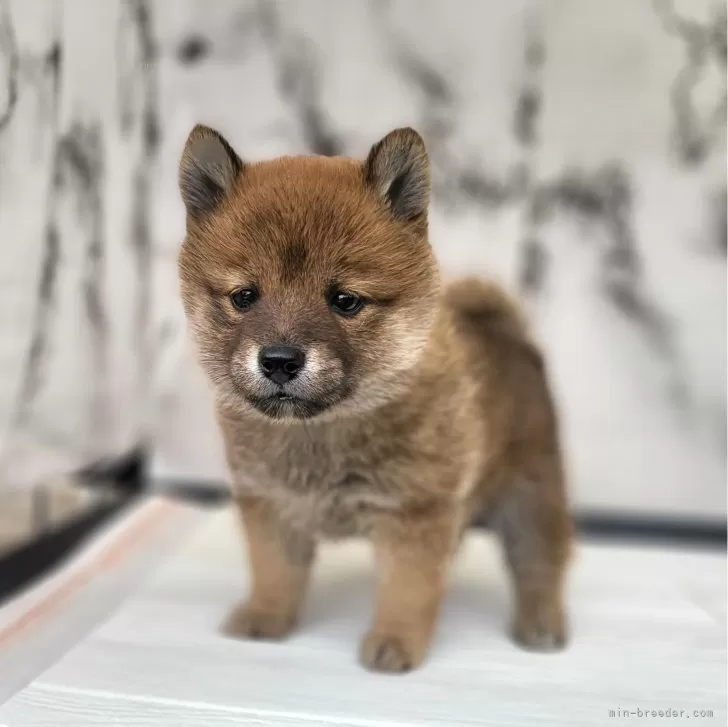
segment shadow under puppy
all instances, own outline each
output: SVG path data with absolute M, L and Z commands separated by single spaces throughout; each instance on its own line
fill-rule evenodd
M 243 162 L 217 131 L 198 125 L 190 134 L 181 160 L 179 181 L 187 216 L 187 232 L 179 260 L 182 296 L 191 334 L 212 387 L 232 478 L 232 491 L 243 521 L 251 572 L 249 600 L 234 610 L 224 628 L 228 634 L 246 637 L 281 638 L 295 626 L 319 539 L 364 535 L 376 549 L 378 576 L 374 619 L 361 645 L 360 660 L 371 669 L 402 672 L 422 663 L 432 637 L 451 561 L 464 531 L 474 518 L 487 513 L 500 532 L 515 591 L 514 639 L 529 649 L 562 647 L 566 638 L 563 590 L 572 532 L 555 414 L 541 355 L 530 339 L 520 312 L 498 287 L 470 278 L 442 288 L 428 236 L 430 173 L 425 144 L 413 129 L 397 129 L 373 146 L 366 160 L 304 156 L 254 163 Z

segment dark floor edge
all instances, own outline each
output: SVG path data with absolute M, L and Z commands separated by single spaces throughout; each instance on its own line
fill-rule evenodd
M 576 529 L 587 537 L 605 539 L 664 541 L 689 545 L 705 546 L 725 551 L 728 545 L 726 520 L 671 517 L 654 514 L 636 515 L 618 512 L 605 513 L 584 512 L 575 514 Z
M 118 498 L 111 502 L 101 504 L 77 517 L 73 518 L 50 530 L 40 534 L 30 541 L 0 556 L 0 605 L 21 589 L 35 581 L 68 558 L 103 524 L 128 504 L 132 498 Z
M 127 451 L 115 457 L 111 457 L 93 462 L 76 472 L 76 478 L 81 484 L 90 488 L 104 488 L 123 493 L 139 493 L 146 488 L 148 480 L 147 474 L 149 455 L 145 446 L 140 444 Z
M 106 491 L 110 496 L 82 513 L 36 535 L 16 548 L 0 554 L 0 605 L 23 588 L 35 581 L 73 555 L 83 543 L 114 515 L 119 512 L 131 502 L 146 488 L 148 456 L 145 446 L 139 445 L 117 456 L 91 463 L 73 474 L 80 487 Z

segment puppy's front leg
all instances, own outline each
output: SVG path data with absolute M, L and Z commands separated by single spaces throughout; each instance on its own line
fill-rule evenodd
M 417 514 L 396 522 L 386 522 L 375 532 L 374 541 L 377 556 L 378 576 L 377 600 L 374 621 L 361 646 L 360 658 L 364 666 L 373 670 L 392 672 L 403 672 L 417 667 L 425 658 L 434 630 L 446 583 L 448 569 L 457 540 L 460 520 L 456 514 L 448 511 L 425 515 Z
M 280 520 L 272 506 L 266 500 L 255 498 L 240 498 L 237 502 L 247 542 L 251 584 L 248 599 L 233 610 L 223 626 L 224 634 L 235 637 L 262 638 L 280 638 L 288 634 L 295 625 L 306 588 L 315 551 L 314 540 L 306 534 L 294 532 Z

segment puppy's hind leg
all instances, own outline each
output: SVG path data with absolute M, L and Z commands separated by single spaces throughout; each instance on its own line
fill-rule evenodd
M 516 643 L 527 649 L 544 651 L 560 649 L 565 645 L 568 637 L 564 600 L 565 577 L 569 559 L 572 535 L 572 523 L 568 510 L 559 462 L 549 463 L 537 468 L 530 467 L 505 490 L 493 523 L 501 537 L 514 588 L 514 610 L 512 626 L 512 635 Z

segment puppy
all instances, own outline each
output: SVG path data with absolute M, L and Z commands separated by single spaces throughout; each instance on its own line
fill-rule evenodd
M 181 289 L 187 320 L 202 366 L 211 383 L 232 478 L 232 491 L 244 525 L 251 576 L 250 596 L 230 615 L 225 632 L 240 637 L 280 638 L 295 626 L 319 540 L 366 535 L 376 550 L 378 575 L 375 615 L 360 650 L 360 660 L 369 669 L 398 672 L 418 667 L 425 657 L 434 631 L 450 564 L 465 529 L 477 517 L 489 516 L 500 534 L 514 587 L 513 638 L 524 647 L 541 650 L 562 647 L 566 638 L 563 588 L 572 534 L 556 418 L 541 356 L 517 307 L 495 286 L 471 278 L 443 288 L 428 237 L 429 167 L 424 140 L 412 129 L 396 129 L 372 147 L 365 161 L 314 156 L 286 157 L 260 163 L 244 162 L 217 131 L 198 125 L 190 133 L 180 165 L 179 184 L 186 211 L 187 232 L 179 258 Z

